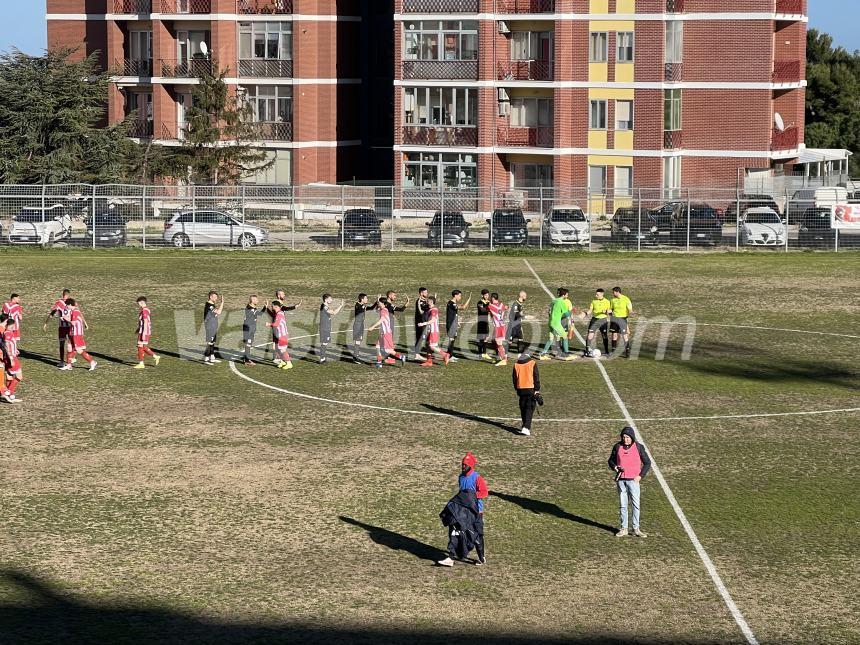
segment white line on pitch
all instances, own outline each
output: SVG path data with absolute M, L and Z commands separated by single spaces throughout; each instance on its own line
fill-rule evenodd
M 737 606 L 708 554 L 705 550 L 671 490 L 656 462 L 642 439 L 639 431 L 626 406 L 610 378 L 603 364 L 598 359 L 594 361 L 626 421 L 634 430 L 638 439 L 651 457 L 653 471 L 665 494 L 687 535 L 704 565 L 720 595 L 747 641 L 751 645 L 759 645 L 757 640 L 745 618 Z M 526 266 L 550 298 L 555 297 L 528 261 L 524 260 Z M 575 334 L 580 342 L 586 343 L 574 325 Z

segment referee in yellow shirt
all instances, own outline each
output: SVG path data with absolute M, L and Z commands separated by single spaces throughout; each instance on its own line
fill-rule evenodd
M 585 357 L 591 357 L 594 343 L 594 338 L 598 328 L 602 335 L 605 356 L 609 354 L 609 329 L 610 319 L 609 315 L 612 310 L 612 306 L 609 300 L 605 298 L 605 293 L 604 289 L 600 288 L 595 291 L 595 297 L 591 302 L 588 309 L 585 313 L 586 317 L 590 315 L 591 319 L 589 324 L 587 338 L 585 353 Z
M 613 355 L 616 353 L 619 334 L 623 337 L 625 343 L 624 358 L 630 358 L 630 352 L 628 318 L 633 312 L 633 305 L 629 297 L 623 294 L 620 287 L 615 287 L 612 292 L 613 296 L 610 300 L 612 311 L 610 327 L 612 334 L 612 349 Z

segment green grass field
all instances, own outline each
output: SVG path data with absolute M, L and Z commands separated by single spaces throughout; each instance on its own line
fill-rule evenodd
M 741 643 L 747 641 L 653 474 L 643 480 L 643 526 L 648 539 L 614 538 L 618 499 L 605 461 L 625 418 L 594 361 L 541 363 L 546 405 L 530 439 L 512 433 L 517 412 L 508 369 L 470 360 L 428 370 L 413 364 L 382 369 L 342 362 L 317 366 L 312 353 L 287 373 L 263 363 L 255 367 L 200 364 L 197 332 L 207 291 L 216 287 L 226 297 L 225 350 L 236 350 L 239 313 L 250 292 L 269 296 L 280 286 L 305 305 L 290 321 L 293 338 L 313 333 L 315 311 L 324 290 L 348 301 L 335 328 L 351 326 L 351 304 L 357 292 L 399 291 L 401 300 L 423 284 L 444 299 L 454 287 L 476 294 L 485 286 L 511 301 L 521 287 L 529 292 L 529 313 L 543 319 L 549 299 L 522 257 L 499 255 L 297 254 L 206 252 L 2 251 L 6 292 L 19 291 L 25 300 L 23 405 L 5 405 L 0 467 L 0 643 L 449 643 L 458 640 L 493 643 Z M 851 254 L 604 255 L 531 255 L 527 260 L 547 287 L 567 286 L 581 308 L 597 286 L 624 285 L 642 318 L 691 316 L 698 323 L 691 360 L 679 359 L 685 326 L 673 330 L 665 360 L 655 360 L 658 329 L 646 332 L 638 360 L 613 359 L 602 364 L 741 615 L 760 643 L 858 643 L 856 546 L 860 529 L 856 484 L 860 471 L 860 256 Z M 486 514 L 487 566 L 434 567 L 448 540 L 437 514 L 455 490 L 460 458 L 472 449 L 492 492 Z M 41 330 L 43 318 L 62 287 L 72 288 L 91 326 L 86 340 L 101 364 L 95 372 L 56 370 L 56 329 Z M 137 298 L 146 293 L 154 315 L 154 347 L 166 355 L 159 368 L 133 370 Z M 313 337 L 293 341 L 298 356 L 315 343 Z

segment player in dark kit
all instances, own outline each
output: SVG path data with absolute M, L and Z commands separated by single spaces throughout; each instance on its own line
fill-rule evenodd
M 425 324 L 428 320 L 429 309 L 428 298 L 429 293 L 427 288 L 421 287 L 418 291 L 418 298 L 415 303 L 414 320 L 415 340 L 414 353 L 414 360 L 423 361 L 427 359 L 422 355 L 427 338 L 427 329 Z
M 471 295 L 467 298 L 466 302 L 461 304 L 462 298 L 462 292 L 459 290 L 453 290 L 451 299 L 447 302 L 446 311 L 446 333 L 448 340 L 447 354 L 450 356 L 450 361 L 456 362 L 457 360 L 453 353 L 456 341 L 459 334 L 460 324 L 460 312 L 468 308 L 471 300 Z
M 485 289 L 481 291 L 481 298 L 477 304 L 477 346 L 479 357 L 485 360 L 492 360 L 486 349 L 486 341 L 490 334 L 490 314 L 489 309 L 490 301 L 489 297 L 491 292 Z
M 207 301 L 204 306 L 204 311 L 203 316 L 204 322 L 205 338 L 204 363 L 208 365 L 213 365 L 221 361 L 215 357 L 217 350 L 216 344 L 219 318 L 224 306 L 223 298 L 219 304 L 219 294 L 213 290 L 209 292 Z
M 354 316 L 352 332 L 352 348 L 353 360 L 357 363 L 361 362 L 360 358 L 361 348 L 365 340 L 365 321 L 367 312 L 376 310 L 380 306 L 379 301 L 381 294 L 377 296 L 376 300 L 370 305 L 367 294 L 360 293 L 354 306 Z
M 328 347 L 331 341 L 332 331 L 331 323 L 334 316 L 338 314 L 346 304 L 344 300 L 337 308 L 333 308 L 333 297 L 329 294 L 322 295 L 322 301 L 319 312 L 319 339 L 318 354 L 320 358 L 320 364 L 326 364 L 328 359 L 327 352 Z

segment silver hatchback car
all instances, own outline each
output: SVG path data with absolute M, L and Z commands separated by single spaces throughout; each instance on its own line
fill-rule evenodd
M 184 210 L 174 214 L 165 222 L 164 233 L 164 243 L 180 248 L 203 245 L 239 246 L 246 249 L 268 242 L 268 234 L 266 229 L 239 221 L 231 213 L 215 210 Z

